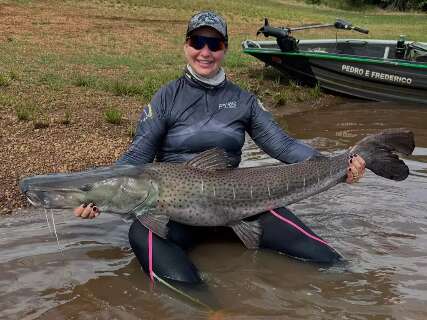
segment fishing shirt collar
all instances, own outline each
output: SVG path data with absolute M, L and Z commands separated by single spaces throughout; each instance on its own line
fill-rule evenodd
M 202 87 L 206 89 L 213 89 L 217 88 L 222 87 L 225 85 L 226 81 L 226 76 L 223 68 L 221 67 L 217 74 L 214 77 L 210 78 L 203 77 L 199 75 L 192 69 L 190 65 L 187 64 L 187 65 L 184 70 L 184 74 L 185 78 L 186 78 L 197 85 Z

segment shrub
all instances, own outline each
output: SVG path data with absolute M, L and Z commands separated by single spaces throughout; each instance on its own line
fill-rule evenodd
M 35 129 L 43 129 L 49 127 L 49 120 L 47 116 L 45 115 L 39 115 L 38 117 L 33 120 L 33 125 Z
M 321 91 L 319 83 L 318 85 L 317 83 L 314 87 L 309 89 L 309 95 L 314 99 L 319 98 L 321 95 Z
M 131 122 L 128 127 L 127 134 L 132 138 L 134 138 L 136 134 L 137 128 L 135 123 Z
M 281 106 L 284 105 L 290 100 L 289 93 L 287 90 L 288 89 L 282 89 L 273 94 L 273 100 L 276 104 L 277 105 Z
M 63 118 L 60 121 L 61 124 L 68 125 L 71 123 L 71 112 L 69 110 L 65 110 Z
M 18 80 L 19 78 L 18 73 L 16 71 L 12 70 L 9 72 L 9 76 L 10 80 Z
M 96 80 L 95 78 L 90 76 L 78 74 L 74 79 L 72 83 L 76 86 L 81 87 L 95 87 L 96 85 Z
M 5 87 L 10 85 L 11 79 L 10 77 L 4 74 L 0 73 L 0 87 Z
M 43 129 L 49 127 L 50 123 L 49 118 L 46 114 L 35 107 L 33 107 L 32 110 L 33 110 L 32 115 L 32 120 L 34 129 Z
M 364 6 L 371 5 L 377 6 L 384 9 L 384 8 L 401 11 L 411 10 L 418 10 L 427 11 L 427 0 L 332 0 L 305 0 L 306 3 L 315 5 L 319 5 L 321 4 L 333 7 L 345 9 L 350 9 L 359 8 Z
M 32 119 L 35 112 L 35 107 L 31 105 L 25 104 L 20 104 L 15 107 L 16 114 L 19 121 L 28 121 Z
M 113 124 L 120 124 L 122 121 L 122 112 L 118 109 L 114 107 L 111 107 L 104 112 L 104 117 L 107 122 Z

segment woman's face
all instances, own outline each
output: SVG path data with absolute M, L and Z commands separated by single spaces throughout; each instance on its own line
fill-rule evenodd
M 194 71 L 201 76 L 209 78 L 214 76 L 218 72 L 220 68 L 225 55 L 226 49 L 215 51 L 211 51 L 206 44 L 202 49 L 198 50 L 189 45 L 187 40 L 184 46 L 184 50 L 187 61 Z M 192 35 L 208 37 L 217 38 L 221 39 L 221 35 L 216 31 L 208 27 L 202 27 L 195 30 L 190 34 Z

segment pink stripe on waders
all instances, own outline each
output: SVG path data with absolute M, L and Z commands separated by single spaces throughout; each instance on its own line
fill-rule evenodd
M 149 274 L 152 285 L 154 284 L 154 280 L 153 261 L 153 255 L 152 237 L 152 232 L 153 231 L 149 230 L 148 237 L 148 249 L 149 267 Z
M 315 236 L 314 236 L 307 232 L 296 224 L 288 219 L 285 218 L 272 209 L 268 210 L 276 217 L 286 223 L 290 225 L 310 238 L 323 244 L 329 246 L 328 243 L 321 239 Z

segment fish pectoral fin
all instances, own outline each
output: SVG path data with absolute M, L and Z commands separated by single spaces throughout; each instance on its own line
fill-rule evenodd
M 258 220 L 250 221 L 243 221 L 243 220 L 239 222 L 231 226 L 231 227 L 247 248 L 251 249 L 255 249 L 259 248 L 259 246 L 262 234 L 262 228 Z
M 165 215 L 164 215 L 163 215 L 141 214 L 143 215 L 137 215 L 136 217 L 139 221 L 142 224 L 147 228 L 157 235 L 165 239 L 168 233 L 168 229 L 167 224 L 169 221 L 169 217 Z

